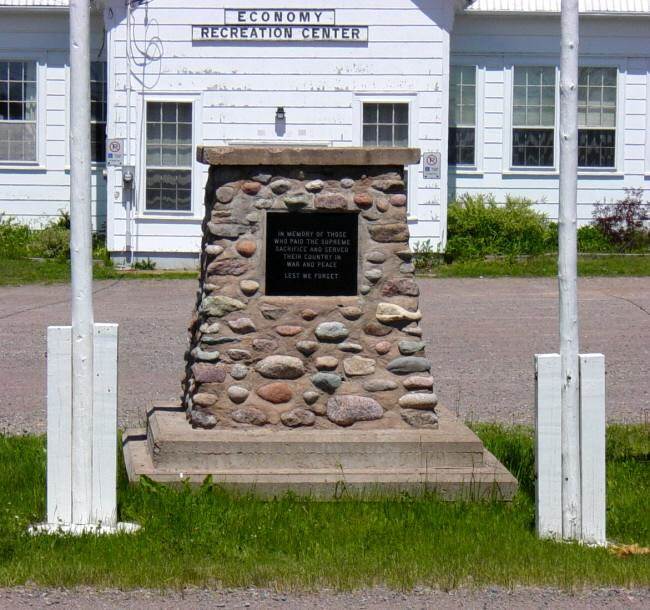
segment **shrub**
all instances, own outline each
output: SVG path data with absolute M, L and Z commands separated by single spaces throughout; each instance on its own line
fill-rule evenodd
M 156 262 L 151 260 L 152 259 L 148 258 L 143 260 L 138 261 L 133 264 L 133 268 L 137 270 L 154 270 L 156 266 Z
M 34 231 L 30 248 L 30 252 L 32 256 L 43 258 L 50 258 L 64 260 L 69 258 L 70 254 L 70 230 L 63 227 L 53 222 L 52 224 L 39 231 Z
M 0 213 L 0 258 L 18 259 L 27 256 L 29 251 L 29 245 L 32 232 L 28 226 L 19 224 L 12 218 Z
M 643 191 L 639 189 L 625 189 L 626 197 L 614 203 L 597 203 L 593 212 L 594 224 L 611 244 L 620 251 L 641 250 L 650 248 L 650 228 L 646 225 L 650 218 L 650 204 L 644 203 L 643 198 Z
M 497 204 L 492 196 L 479 195 L 475 196 L 464 195 L 450 205 L 448 212 L 448 239 L 445 257 L 448 261 L 460 259 L 482 258 L 488 255 L 501 255 L 512 256 L 543 253 L 548 250 L 548 239 L 549 223 L 545 215 L 537 212 L 532 208 L 532 200 L 507 196 L 505 204 Z
M 611 243 L 597 225 L 591 224 L 580 227 L 577 232 L 578 248 L 579 252 L 589 253 L 610 252 L 614 249 Z
M 441 255 L 438 249 L 434 250 L 430 240 L 427 239 L 416 243 L 413 249 L 413 262 L 417 270 L 422 271 L 427 271 L 437 266 L 441 263 Z

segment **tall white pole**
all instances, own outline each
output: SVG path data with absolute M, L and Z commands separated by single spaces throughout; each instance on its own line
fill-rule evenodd
M 90 55 L 89 46 L 90 6 L 89 0 L 71 0 L 69 9 L 70 31 L 70 71 L 71 77 L 70 94 L 70 182 L 72 326 L 72 521 L 76 524 L 91 524 L 92 506 L 93 343 L 92 264 L 91 191 L 90 175 L 91 152 L 90 123 Z
M 578 95 L 579 21 L 579 0 L 562 0 L 561 17 L 560 117 L 559 256 L 559 307 L 561 375 L 562 441 L 562 526 L 564 539 L 578 539 L 581 535 L 581 507 L 579 401 L 579 337 L 577 291 L 577 192 L 578 138 L 577 117 Z

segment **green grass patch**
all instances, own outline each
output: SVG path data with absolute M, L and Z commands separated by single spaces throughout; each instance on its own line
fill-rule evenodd
M 0 286 L 22 285 L 39 283 L 44 284 L 70 282 L 70 262 L 58 260 L 12 259 L 0 258 Z M 195 279 L 199 276 L 197 271 L 137 270 L 120 270 L 110 266 L 100 265 L 94 265 L 93 274 L 95 280 L 114 279 Z
M 420 271 L 419 275 L 424 276 L 449 278 L 454 277 L 556 277 L 558 272 L 556 255 L 542 255 L 527 257 L 501 258 L 490 260 L 482 260 L 478 259 L 462 260 L 447 264 L 441 262 L 431 267 L 429 271 Z M 620 255 L 609 255 L 599 256 L 579 255 L 578 262 L 578 274 L 583 277 L 596 276 L 650 276 L 650 256 Z
M 0 437 L 0 587 L 32 583 L 48 586 L 72 586 L 178 588 L 190 585 L 228 587 L 264 586 L 286 590 L 323 588 L 347 589 L 377 585 L 406 589 L 419 585 L 436 587 L 541 585 L 572 589 L 590 586 L 642 587 L 650 585 L 650 558 L 641 556 L 618 558 L 607 551 L 538 540 L 534 534 L 533 471 L 533 446 L 531 429 L 478 425 L 474 427 L 490 449 L 519 477 L 522 487 L 511 504 L 488 502 L 442 502 L 432 496 L 416 498 L 405 496 L 371 502 L 347 498 L 327 503 L 288 496 L 265 502 L 251 496 L 237 497 L 207 481 L 200 489 L 169 488 L 149 483 L 129 487 L 121 470 L 118 495 L 121 519 L 140 522 L 143 531 L 132 536 L 99 537 L 31 537 L 26 534 L 27 525 L 43 519 L 45 508 L 45 454 L 43 437 Z M 608 429 L 608 537 L 620 542 L 650 545 L 647 512 L 650 479 L 648 430 L 638 426 L 619 426 Z

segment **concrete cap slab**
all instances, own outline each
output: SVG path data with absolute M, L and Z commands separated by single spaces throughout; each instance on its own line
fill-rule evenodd
M 208 165 L 233 166 L 237 165 L 254 166 L 310 166 L 400 166 L 419 163 L 421 153 L 419 148 L 385 147 L 326 147 L 292 146 L 197 146 L 197 161 Z

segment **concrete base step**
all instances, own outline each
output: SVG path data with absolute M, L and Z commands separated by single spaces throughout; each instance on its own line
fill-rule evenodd
M 345 493 L 367 496 L 384 496 L 401 492 L 416 494 L 434 491 L 446 499 L 463 497 L 470 499 L 493 497 L 510 500 L 517 489 L 517 481 L 482 445 L 481 440 L 443 408 L 439 409 L 440 426 L 438 430 L 290 430 L 286 431 L 258 430 L 197 430 L 189 426 L 182 411 L 168 405 L 149 412 L 147 428 L 126 431 L 124 439 L 124 453 L 129 479 L 136 482 L 142 475 L 162 483 L 202 483 L 208 475 L 217 483 L 234 490 L 244 492 L 252 491 L 262 496 L 274 496 L 288 491 L 321 499 L 330 499 Z

